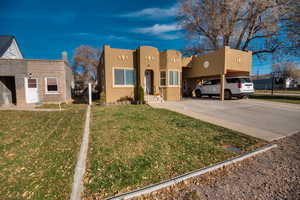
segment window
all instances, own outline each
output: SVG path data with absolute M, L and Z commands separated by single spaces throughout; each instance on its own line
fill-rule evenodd
M 131 86 L 135 85 L 135 70 L 131 69 L 114 69 L 114 85 L 121 86 Z
M 211 84 L 213 85 L 217 85 L 220 84 L 220 79 L 214 79 L 216 80 L 211 80 Z
M 169 85 L 179 85 L 178 76 L 179 72 L 178 74 L 178 71 L 169 71 Z
M 160 74 L 160 86 L 166 86 L 166 71 L 161 71 Z
M 28 79 L 28 88 L 37 88 L 37 80 L 35 79 Z
M 241 82 L 244 83 L 252 83 L 252 80 L 249 78 L 240 78 Z
M 46 92 L 51 93 L 57 93 L 58 91 L 58 89 L 57 78 L 53 77 L 49 78 L 46 78 Z
M 203 83 L 203 85 L 212 85 L 211 80 L 205 80 Z

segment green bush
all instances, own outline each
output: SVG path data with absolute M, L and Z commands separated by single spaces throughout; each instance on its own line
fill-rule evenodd
M 99 104 L 101 105 L 105 104 L 106 100 L 106 97 L 105 92 L 102 91 L 100 94 Z
M 144 103 L 145 102 L 144 99 L 144 90 L 142 86 L 140 86 L 139 89 L 139 96 L 138 100 L 140 103 Z

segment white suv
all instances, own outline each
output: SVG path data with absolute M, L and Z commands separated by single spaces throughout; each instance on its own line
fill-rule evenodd
M 237 97 L 239 98 L 248 97 L 249 95 L 254 93 L 254 86 L 250 78 L 248 77 L 226 77 L 225 82 L 225 99 L 232 99 L 232 97 Z M 205 80 L 202 85 L 200 85 L 196 86 L 195 91 L 196 97 L 201 97 L 205 95 L 210 97 L 215 96 L 219 96 L 220 94 L 220 79 L 208 79 L 210 80 Z

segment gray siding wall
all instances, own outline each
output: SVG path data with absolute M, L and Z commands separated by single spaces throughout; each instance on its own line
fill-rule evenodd
M 65 69 L 66 85 L 66 97 L 67 101 L 71 100 L 72 96 L 71 98 L 72 85 L 72 81 L 74 84 L 74 79 L 72 69 L 67 65 L 65 65 Z

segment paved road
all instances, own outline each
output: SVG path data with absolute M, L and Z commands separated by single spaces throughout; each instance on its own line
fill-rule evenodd
M 143 198 L 135 198 L 138 199 L 143 199 L 152 200 L 156 199 L 165 200 L 214 200 L 219 199 L 230 200 L 234 199 L 245 200 L 268 200 L 272 199 L 281 200 L 293 200 L 300 199 L 300 132 L 290 137 L 285 138 L 276 142 L 279 147 L 238 164 L 212 173 L 207 175 L 202 175 L 171 187 L 166 188 L 146 196 Z
M 249 99 L 225 101 L 222 102 L 217 100 L 205 99 L 184 99 L 186 100 L 174 102 L 166 102 L 162 104 L 154 104 L 151 106 L 155 107 L 168 109 L 188 115 L 195 118 L 215 124 L 241 132 L 256 137 L 269 141 L 279 139 L 297 132 L 300 130 L 300 106 L 298 105 L 257 100 Z

